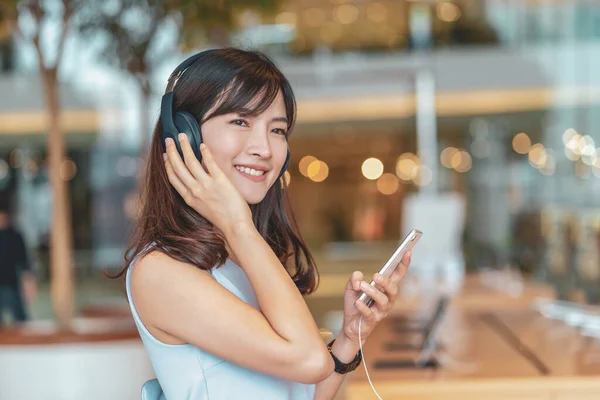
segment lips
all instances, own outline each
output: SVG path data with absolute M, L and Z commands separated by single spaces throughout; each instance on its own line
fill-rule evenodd
M 260 182 L 265 180 L 267 175 L 268 170 L 264 169 L 263 167 L 255 166 L 252 167 L 248 166 L 237 165 L 234 167 L 236 171 L 246 178 L 254 182 Z

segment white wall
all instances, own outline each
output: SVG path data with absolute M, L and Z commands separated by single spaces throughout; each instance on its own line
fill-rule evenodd
M 18 400 L 96 400 L 139 399 L 141 386 L 145 381 L 155 377 L 141 340 L 125 340 L 123 341 L 70 344 L 30 345 L 18 346 L 0 346 L 0 399 Z

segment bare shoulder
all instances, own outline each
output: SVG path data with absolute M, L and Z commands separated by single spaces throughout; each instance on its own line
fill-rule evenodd
M 174 259 L 168 255 L 159 251 L 153 250 L 139 257 L 132 266 L 130 281 L 132 298 L 139 316 L 150 333 L 162 342 L 170 344 L 180 344 L 185 342 L 169 334 L 160 328 L 164 315 L 168 315 L 173 312 L 172 307 L 179 302 L 190 302 L 189 293 L 193 292 L 200 293 L 197 289 L 215 283 L 209 272 L 201 270 L 194 266 Z
M 176 260 L 168 255 L 156 250 L 154 250 L 138 258 L 132 267 L 131 276 L 131 282 L 132 286 L 137 288 L 147 286 L 154 289 L 166 286 L 183 281 L 190 278 L 212 280 L 210 273 L 199 269 L 193 265 Z

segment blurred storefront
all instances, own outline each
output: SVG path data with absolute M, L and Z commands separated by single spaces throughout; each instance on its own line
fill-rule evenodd
M 598 140 L 598 72 L 600 65 L 599 28 L 600 6 L 593 2 L 488 0 L 484 1 L 310 1 L 288 1 L 280 13 L 262 19 L 241 15 L 243 28 L 234 38 L 232 44 L 261 49 L 272 56 L 288 76 L 298 96 L 298 125 L 291 139 L 292 165 L 287 178 L 298 221 L 307 240 L 315 251 L 325 251 L 332 242 L 395 242 L 400 234 L 403 217 L 403 202 L 409 194 L 423 191 L 460 193 L 467 202 L 467 219 L 463 238 L 469 267 L 480 267 L 510 264 L 547 277 L 553 274 L 544 260 L 557 244 L 543 224 L 553 212 L 568 220 L 595 213 L 600 185 L 600 163 L 595 144 Z M 110 90 L 99 86 L 95 97 L 73 90 L 65 93 L 66 123 L 70 159 L 64 166 L 70 177 L 76 244 L 81 264 L 104 268 L 120 265 L 135 209 L 136 178 L 140 169 L 139 148 L 119 145 L 118 139 L 125 133 L 120 121 L 129 117 L 104 108 L 101 98 Z M 26 75 L 5 71 L 3 92 L 20 94 L 3 99 L 0 152 L 0 185 L 17 196 L 20 220 L 35 221 L 27 234 L 32 248 L 43 246 L 49 198 L 43 164 L 45 153 L 38 85 Z M 154 120 L 163 87 L 157 84 L 152 107 Z M 122 113 L 136 114 L 138 110 L 121 101 Z M 591 242 L 580 243 L 578 248 L 592 248 Z

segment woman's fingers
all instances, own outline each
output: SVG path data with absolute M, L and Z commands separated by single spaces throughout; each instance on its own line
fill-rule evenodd
M 398 293 L 399 288 L 398 287 L 398 283 L 393 280 L 392 281 L 392 277 L 384 276 L 377 273 L 374 275 L 374 279 L 377 284 L 383 288 L 384 292 L 388 294 L 392 299 L 395 298 Z
M 385 309 L 389 303 L 389 300 L 386 294 L 381 291 L 373 286 L 368 284 L 366 281 L 363 281 L 360 286 L 360 289 L 366 294 L 373 299 L 379 308 Z
M 374 314 L 373 310 L 369 307 L 363 302 L 359 300 L 359 301 L 356 302 L 356 307 L 362 315 L 364 319 L 369 320 L 373 319 Z
M 359 271 L 355 271 L 351 276 L 349 283 L 349 284 L 354 291 L 360 291 L 360 284 L 364 279 L 363 273 Z
M 170 138 L 166 138 L 166 152 L 168 156 L 168 160 L 174 173 L 187 188 L 188 190 L 192 190 L 196 185 L 196 180 L 190 172 L 185 164 L 181 158 L 173 141 L 174 140 Z
M 188 169 L 193 175 L 196 179 L 201 181 L 207 178 L 207 174 L 204 170 L 201 164 L 194 153 L 190 143 L 187 137 L 184 133 L 180 133 L 178 137 L 179 137 L 179 141 L 184 157 L 184 162 Z
M 397 285 L 398 285 L 405 275 L 408 270 L 411 259 L 412 254 L 409 250 L 403 257 L 398 266 L 395 270 L 393 274 L 391 276 L 391 281 Z
M 362 315 L 364 320 L 369 323 L 376 323 L 382 320 L 384 316 L 378 308 L 373 308 L 369 307 L 361 301 L 356 302 L 356 307 Z

